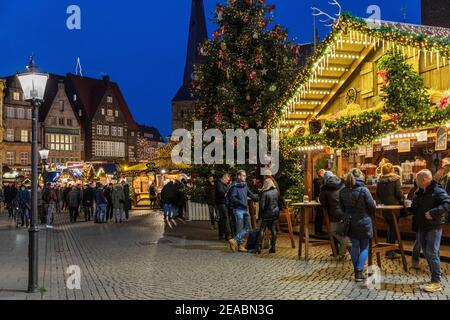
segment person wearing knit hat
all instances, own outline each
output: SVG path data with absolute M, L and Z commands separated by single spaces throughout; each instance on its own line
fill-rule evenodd
M 325 182 L 330 178 L 334 176 L 334 175 L 332 171 L 325 171 L 323 178 L 324 178 L 324 182 Z

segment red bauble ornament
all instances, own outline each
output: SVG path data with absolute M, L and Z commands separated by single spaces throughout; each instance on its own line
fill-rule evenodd
M 397 122 L 401 119 L 400 118 L 399 114 L 392 114 L 390 118 L 392 122 Z
M 446 96 L 441 99 L 439 104 L 437 108 L 440 109 L 446 109 L 448 107 L 449 103 L 449 99 L 450 97 L 448 95 Z
M 378 73 L 383 80 L 383 82 L 384 86 L 388 86 L 389 85 L 388 76 L 388 71 L 385 69 L 383 69 L 378 72 L 380 73 Z
M 214 115 L 214 120 L 218 122 L 221 122 L 223 120 L 223 116 L 222 113 L 218 112 Z
M 250 72 L 247 76 L 247 79 L 250 80 L 254 80 L 257 78 L 257 74 L 256 71 L 254 71 Z

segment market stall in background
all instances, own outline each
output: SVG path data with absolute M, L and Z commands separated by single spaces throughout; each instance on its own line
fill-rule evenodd
M 313 179 L 319 168 L 333 169 L 338 175 L 343 176 L 352 168 L 357 167 L 364 171 L 369 189 L 374 192 L 381 166 L 387 162 L 391 162 L 402 179 L 404 195 L 411 190 L 416 173 L 428 167 L 434 174 L 440 166 L 442 159 L 450 154 L 448 146 L 448 131 L 450 120 L 449 95 L 450 87 L 450 29 L 381 21 L 377 23 L 343 14 L 334 25 L 331 33 L 319 46 L 304 69 L 293 83 L 284 100 L 285 118 L 279 125 L 285 136 L 285 144 L 290 148 L 295 148 L 303 154 L 302 166 L 305 171 L 305 194 L 312 198 Z M 403 219 L 402 231 L 411 231 L 410 219 Z M 447 225 L 444 230 L 445 236 L 450 237 L 450 230 Z

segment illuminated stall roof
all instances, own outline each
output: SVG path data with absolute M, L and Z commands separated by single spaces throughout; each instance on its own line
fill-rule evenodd
M 412 54 L 420 59 L 420 55 L 433 55 L 438 59 L 441 67 L 449 66 L 450 50 L 450 29 L 444 28 L 385 21 L 379 21 L 379 25 L 373 21 L 353 17 L 344 13 L 335 23 L 330 34 L 319 46 L 308 62 L 306 66 L 298 75 L 285 95 L 280 107 L 285 111 L 285 115 L 279 124 L 279 128 L 285 132 L 289 132 L 306 123 L 313 118 L 319 116 L 335 95 L 365 59 L 371 51 L 380 49 L 385 50 L 395 47 Z

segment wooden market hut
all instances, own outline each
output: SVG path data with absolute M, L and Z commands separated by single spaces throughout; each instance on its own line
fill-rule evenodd
M 335 23 L 329 35 L 318 47 L 286 93 L 282 103 L 285 113 L 284 119 L 278 125 L 287 138 L 295 142 L 291 144 L 307 155 L 307 172 L 305 178 L 305 192 L 312 197 L 312 184 L 317 161 L 324 157 L 332 155 L 339 175 L 345 174 L 349 168 L 362 165 L 362 169 L 368 168 L 366 173 L 376 177 L 375 169 L 382 158 L 387 158 L 401 170 L 407 162 L 413 172 L 425 166 L 435 172 L 440 159 L 450 154 L 447 144 L 447 130 L 450 117 L 448 102 L 450 87 L 450 29 L 445 28 L 384 21 L 373 21 L 356 18 L 344 13 Z M 384 112 L 383 87 L 386 83 L 378 67 L 380 60 L 393 49 L 405 56 L 406 60 L 423 79 L 430 97 L 429 111 L 419 114 L 410 114 L 410 122 L 403 121 L 396 115 Z M 446 235 L 450 237 L 450 230 L 446 230 Z M 401 123 L 411 123 L 410 127 Z M 411 186 L 407 184 L 404 192 Z

